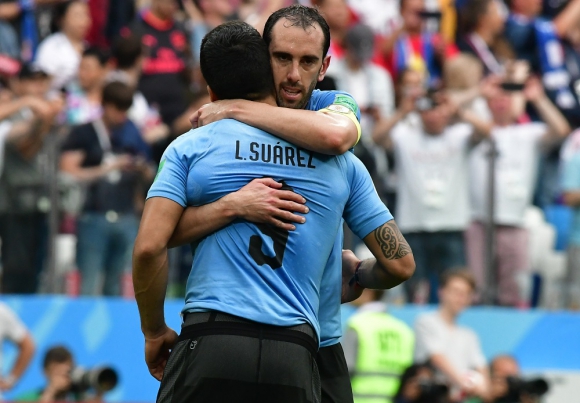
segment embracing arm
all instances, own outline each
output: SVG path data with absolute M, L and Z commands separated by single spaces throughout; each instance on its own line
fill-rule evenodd
M 291 191 L 281 190 L 282 184 L 277 182 L 270 178 L 263 178 L 254 180 L 239 190 L 227 195 L 212 203 L 197 207 L 188 207 L 183 213 L 169 242 L 169 248 L 196 241 L 222 228 L 238 218 L 257 223 L 267 223 L 289 231 L 294 230 L 295 226 L 289 222 L 304 223 L 306 218 L 291 212 L 308 213 L 308 208 L 303 204 L 307 201 L 298 194 Z
M 394 287 L 405 281 L 411 277 L 415 270 L 415 263 L 411 249 L 401 233 L 394 220 L 391 220 L 376 229 L 364 238 L 364 242 L 376 259 L 366 259 L 360 265 L 358 272 L 356 281 L 360 287 L 375 289 L 386 289 Z
M 176 226 L 183 211 L 183 207 L 171 200 L 161 197 L 153 197 L 146 201 L 138 234 L 136 238 L 133 254 L 133 281 L 136 299 L 140 314 L 142 331 L 146 337 L 153 337 L 165 327 L 163 308 L 168 277 L 167 254 L 167 247 L 168 241 Z
M 325 154 L 333 155 L 342 154 L 354 146 L 358 141 L 360 130 L 354 120 L 346 114 L 329 112 L 325 110 L 313 111 L 284 108 L 243 100 L 224 100 L 205 105 L 190 118 L 194 127 L 205 125 L 220 119 L 231 118 L 271 133 L 303 148 Z

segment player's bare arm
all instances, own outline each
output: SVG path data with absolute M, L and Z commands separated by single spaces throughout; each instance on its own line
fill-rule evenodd
M 263 223 L 273 225 L 284 230 L 291 231 L 295 230 L 295 223 L 301 224 L 305 222 L 306 218 L 300 214 L 306 214 L 310 210 L 303 204 L 307 201 L 298 194 L 291 191 L 281 190 L 282 184 L 270 178 L 261 178 L 252 181 L 238 191 L 230 194 L 212 203 L 197 207 L 188 207 L 181 217 L 169 242 L 169 247 L 173 247 L 196 241 L 222 228 L 239 218 L 255 223 Z
M 354 280 L 350 285 L 353 286 L 357 285 L 364 288 L 379 289 L 388 289 L 400 284 L 410 278 L 413 274 L 415 270 L 415 263 L 411 249 L 403 236 L 394 220 L 391 220 L 376 229 L 364 238 L 364 242 L 376 259 L 367 259 L 361 262 Z
M 170 351 L 177 339 L 177 334 L 166 326 L 164 315 L 164 302 L 168 280 L 168 262 L 167 258 L 168 242 L 183 212 L 183 207 L 171 200 L 161 197 L 153 197 L 146 201 L 138 234 L 135 243 L 133 254 L 133 282 L 141 323 L 141 328 L 145 338 L 145 358 L 150 372 L 156 379 L 161 380 Z
M 192 115 L 190 120 L 194 128 L 227 118 L 234 119 L 268 132 L 306 149 L 329 155 L 343 154 L 356 144 L 360 136 L 360 129 L 355 115 L 333 110 L 328 108 L 318 111 L 312 111 L 299 109 L 281 108 L 244 100 L 222 100 L 205 105 Z

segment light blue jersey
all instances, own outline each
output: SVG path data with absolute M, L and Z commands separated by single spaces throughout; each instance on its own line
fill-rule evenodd
M 351 153 L 335 157 L 309 152 L 262 131 L 239 122 L 227 119 L 206 126 L 181 136 L 170 145 L 164 154 L 157 177 L 147 197 L 166 197 L 185 207 L 189 205 L 197 206 L 211 203 L 226 195 L 238 190 L 255 178 L 268 177 L 282 181 L 297 193 L 305 197 L 310 210 L 305 224 L 298 225 L 295 231 L 287 232 L 268 226 L 238 220 L 203 239 L 197 246 L 190 275 L 188 279 L 184 312 L 220 311 L 258 322 L 279 326 L 292 326 L 302 323 L 310 323 L 320 336 L 318 317 L 319 295 L 324 269 L 331 254 L 343 215 L 349 226 L 359 237 L 363 237 L 393 218 L 378 196 L 369 175 L 359 160 Z
M 323 276 L 320 291 L 320 304 L 318 316 L 321 330 L 320 337 L 320 347 L 326 347 L 338 343 L 342 333 L 341 313 L 340 308 L 341 302 L 342 264 L 343 230 L 341 226 Z M 314 90 L 312 95 L 305 109 L 316 111 L 325 109 L 334 104 L 346 106 L 356 117 L 360 122 L 360 111 L 355 100 L 348 93 L 340 91 L 324 91 Z

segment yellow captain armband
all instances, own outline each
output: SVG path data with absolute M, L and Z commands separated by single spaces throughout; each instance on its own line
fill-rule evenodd
M 361 135 L 361 127 L 356 115 L 352 110 L 345 106 L 337 104 L 333 104 L 319 111 L 321 112 L 332 113 L 337 113 L 343 115 L 347 117 L 354 123 L 357 130 L 357 139 L 355 145 L 360 141 Z

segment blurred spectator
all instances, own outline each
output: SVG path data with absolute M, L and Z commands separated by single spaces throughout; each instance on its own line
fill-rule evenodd
M 365 148 L 364 155 L 373 160 L 372 164 L 366 164 L 374 178 L 380 194 L 385 186 L 383 182 L 386 178 L 388 169 L 385 152 L 381 149 L 374 146 L 372 136 L 375 124 L 382 119 L 392 115 L 394 108 L 394 91 L 391 77 L 384 69 L 371 63 L 374 47 L 374 34 L 368 26 L 361 24 L 349 28 L 344 39 L 345 51 L 344 58 L 331 62 L 327 75 L 334 77 L 338 90 L 350 93 L 357 100 L 361 113 L 361 125 L 362 135 L 361 140 L 354 152 L 365 162 L 360 150 L 361 146 Z
M 494 261 L 497 275 L 497 296 L 499 304 L 513 306 L 526 304 L 526 297 L 518 287 L 517 279 L 525 275 L 529 268 L 528 255 L 528 234 L 524 226 L 524 215 L 527 208 L 531 205 L 541 144 L 553 143 L 566 137 L 570 131 L 567 121 L 546 96 L 538 79 L 532 77 L 527 83 L 523 92 L 527 101 L 533 104 L 545 123 L 518 123 L 514 117 L 513 93 L 498 86 L 490 95 L 489 105 L 493 118 L 493 128 L 491 132 L 491 138 L 495 143 L 498 153 L 495 174 L 496 191 L 494 224 L 496 241 Z M 490 148 L 487 142 L 475 147 L 471 155 L 470 164 L 470 189 L 473 221 L 466 234 L 469 266 L 475 275 L 479 289 L 485 286 L 485 224 L 489 219 L 487 212 L 489 200 L 488 185 L 489 181 L 488 170 Z
M 102 403 L 104 395 L 116 382 L 116 375 L 112 375 L 115 381 L 109 384 L 105 382 L 114 380 L 97 379 L 89 380 L 87 385 L 87 380 L 82 380 L 86 376 L 82 376 L 83 370 L 75 366 L 74 358 L 69 349 L 63 346 L 57 345 L 47 350 L 43 359 L 43 370 L 46 380 L 46 384 L 42 387 L 31 391 L 25 392 L 16 398 L 16 401 L 41 402 L 69 402 L 74 401 L 92 403 Z M 105 388 L 95 387 L 93 395 L 86 394 L 94 382 L 101 383 Z
M 447 63 L 444 72 L 444 85 L 450 99 L 454 104 L 459 105 L 477 115 L 483 120 L 492 120 L 487 103 L 483 94 L 490 85 L 490 78 L 484 80 L 483 65 L 477 58 L 470 54 L 466 53 L 462 53 Z
M 573 208 L 574 212 L 574 216 L 570 231 L 567 258 L 568 264 L 563 301 L 565 307 L 577 310 L 580 310 L 580 153 L 576 152 L 564 165 L 562 184 L 562 188 L 564 193 L 563 198 L 566 204 Z
M 482 123 L 469 112 L 458 110 L 457 114 L 464 120 L 476 125 L 452 122 L 453 108 L 446 100 L 443 93 L 434 93 L 412 101 L 416 96 L 410 95 L 404 102 L 402 108 L 396 115 L 398 122 L 392 120 L 383 126 L 392 130 L 375 135 L 375 141 L 394 150 L 395 168 L 397 175 L 397 221 L 412 249 L 417 266 L 416 274 L 405 283 L 408 299 L 424 303 L 424 288 L 427 280 L 431 283 L 429 301 L 436 302 L 437 276 L 447 269 L 465 264 L 465 256 L 463 234 L 469 223 L 468 171 L 468 153 L 474 142 L 487 135 L 488 126 Z M 418 122 L 413 119 L 405 119 L 412 110 L 418 111 L 420 118 Z
M 18 382 L 26 370 L 33 356 L 35 348 L 34 342 L 27 328 L 10 308 L 3 303 L 0 303 L 0 343 L 7 339 L 15 345 L 18 351 L 13 366 L 7 371 L 8 375 L 0 377 L 0 399 L 2 398 L 1 393 L 11 390 Z
M 88 8 L 85 2 L 81 0 L 74 0 L 61 3 L 55 6 L 52 25 L 54 33 L 40 43 L 35 60 L 36 65 L 52 77 L 52 89 L 60 90 L 70 83 L 76 78 L 82 54 L 85 46 L 84 39 L 91 25 L 91 21 Z
M 349 0 L 348 5 L 356 14 L 360 19 L 361 22 L 371 27 L 375 34 L 381 37 L 386 37 L 392 34 L 402 23 L 399 11 L 399 0 Z
M 405 370 L 400 380 L 400 385 L 392 403 L 450 403 L 448 387 L 444 384 L 435 382 L 435 369 L 429 364 L 413 364 Z
M 382 179 L 385 185 L 384 194 L 386 203 L 391 211 L 396 211 L 397 195 L 398 180 L 394 155 L 390 136 L 384 136 L 399 122 L 403 122 L 411 127 L 420 125 L 420 116 L 415 111 L 415 103 L 417 99 L 425 94 L 422 76 L 418 72 L 407 69 L 400 73 L 396 82 L 395 93 L 395 102 L 397 109 L 389 116 L 381 116 L 379 120 L 375 124 L 372 135 L 373 141 L 387 153 L 388 171 L 387 177 Z
M 149 144 L 153 144 L 168 137 L 170 130 L 166 124 L 162 123 L 158 109 L 149 105 L 146 99 L 137 89 L 142 68 L 144 58 L 140 39 L 134 35 L 130 35 L 125 37 L 121 36 L 115 42 L 113 46 L 113 56 L 116 69 L 109 74 L 108 81 L 120 81 L 125 83 L 134 91 L 133 102 L 128 112 L 128 118 L 137 125 L 142 134 L 144 140 Z
M 21 53 L 21 49 L 19 41 L 18 32 L 19 27 L 16 22 L 20 13 L 20 8 L 17 0 L 11 1 L 0 1 L 0 54 L 4 57 L 8 57 L 15 60 L 20 59 Z
M 541 75 L 543 84 L 550 98 L 564 113 L 567 118 L 575 125 L 580 124 L 580 105 L 570 74 L 567 70 L 566 62 L 561 42 L 580 24 L 580 0 L 574 0 L 569 3 L 564 10 L 555 17 L 553 21 L 548 21 L 539 17 L 542 7 L 542 0 L 510 0 L 508 4 L 511 12 L 506 25 L 506 37 L 514 49 L 517 58 L 528 61 L 533 72 Z
M 380 301 L 385 291 L 365 289 L 360 297 L 351 303 L 359 308 L 347 323 L 347 329 L 341 342 L 343 346 L 351 380 L 355 402 L 365 402 L 372 396 L 372 401 L 391 402 L 400 386 L 399 378 L 405 369 L 413 363 L 414 335 L 412 329 L 403 322 L 387 313 L 387 305 Z
M 188 36 L 184 28 L 174 17 L 177 7 L 177 0 L 152 0 L 150 8 L 141 13 L 129 27 L 129 32 L 123 32 L 124 36 L 130 32 L 140 38 L 145 48 L 145 58 L 143 62 L 142 71 L 138 88 L 145 97 L 150 105 L 159 108 L 162 121 L 170 127 L 177 118 L 186 111 L 187 105 L 186 97 L 190 81 L 189 70 L 191 66 Z
M 93 22 L 86 38 L 88 43 L 92 46 L 102 48 L 106 48 L 119 34 L 122 28 L 126 26 L 134 19 L 135 13 L 135 0 L 88 0 L 88 4 L 92 21 Z
M 109 70 L 109 55 L 104 51 L 94 48 L 89 48 L 83 52 L 78 73 L 78 79 L 71 83 L 67 86 L 66 103 L 67 124 L 76 125 L 87 123 L 100 118 L 102 113 L 101 106 L 101 96 L 105 78 Z
M 501 74 L 504 70 L 502 65 L 506 56 L 504 51 L 506 44 L 501 35 L 504 29 L 504 25 L 507 18 L 507 10 L 504 4 L 497 0 L 472 0 L 465 3 L 460 15 L 461 32 L 457 43 L 459 50 L 473 54 L 476 57 L 483 63 L 485 74 Z
M 190 42 L 193 55 L 196 60 L 196 64 L 199 64 L 199 57 L 202 39 L 209 31 L 225 22 L 231 17 L 234 12 L 234 8 L 229 0 L 183 0 L 183 4 L 190 20 L 190 25 L 191 37 Z
M 132 103 L 133 93 L 128 85 L 118 82 L 111 82 L 104 87 L 102 96 L 103 118 L 78 127 L 72 130 L 62 147 L 63 151 L 60 162 L 61 170 L 79 180 L 88 183 L 86 201 L 78 221 L 77 240 L 77 265 L 81 275 L 81 293 L 85 295 L 101 294 L 99 276 L 105 276 L 102 291 L 105 295 L 120 295 L 120 278 L 130 263 L 130 256 L 138 225 L 136 200 L 141 191 L 143 182 L 152 180 L 154 171 L 149 161 L 150 151 L 136 127 L 127 117 L 127 112 Z
M 471 304 L 476 285 L 472 274 L 468 270 L 446 271 L 441 279 L 439 293 L 440 303 L 437 311 L 420 315 L 415 324 L 415 334 L 416 338 L 415 357 L 416 362 L 424 362 L 429 360 L 436 369 L 441 380 L 448 382 L 452 386 L 451 391 L 452 398 L 456 400 L 472 396 L 487 398 L 489 394 L 489 376 L 485 358 L 481 349 L 477 335 L 470 329 L 457 325 L 457 318 Z
M 346 0 L 316 0 L 312 3 L 318 8 L 330 27 L 330 36 L 331 40 L 328 55 L 332 56 L 334 62 L 340 59 L 344 56 L 344 39 L 348 29 L 352 21 L 352 16 L 347 5 Z
M 38 279 L 43 267 L 46 249 L 46 215 L 51 206 L 47 197 L 48 193 L 46 174 L 50 169 L 43 148 L 46 137 L 50 130 L 55 116 L 60 112 L 63 102 L 59 99 L 52 102 L 45 100 L 50 83 L 47 74 L 26 64 L 21 70 L 17 78 L 12 79 L 11 85 L 14 95 L 13 100 L 0 105 L 0 120 L 6 118 L 10 126 L 4 156 L 4 167 L 0 181 L 0 238 L 2 238 L 2 293 L 36 293 L 38 285 Z
M 409 68 L 423 74 L 429 85 L 434 86 L 440 81 L 445 60 L 450 59 L 459 52 L 454 44 L 448 43 L 438 34 L 427 31 L 425 23 L 429 14 L 425 12 L 425 0 L 401 0 L 401 13 L 403 21 L 403 27 L 396 31 L 383 45 L 383 52 L 386 59 L 386 65 L 395 77 L 404 69 Z
M 518 363 L 514 357 L 509 355 L 500 355 L 493 358 L 490 364 L 490 376 L 491 396 L 492 402 L 507 395 L 509 391 L 508 381 L 508 377 L 517 377 L 520 375 L 520 371 Z
M 72 383 L 71 378 L 71 373 L 74 367 L 74 362 L 72 354 L 65 346 L 54 346 L 45 353 L 43 360 L 43 370 L 46 381 L 45 386 L 33 391 L 26 392 L 17 397 L 15 401 L 46 402 L 56 402 L 75 401 L 76 397 L 71 392 Z

